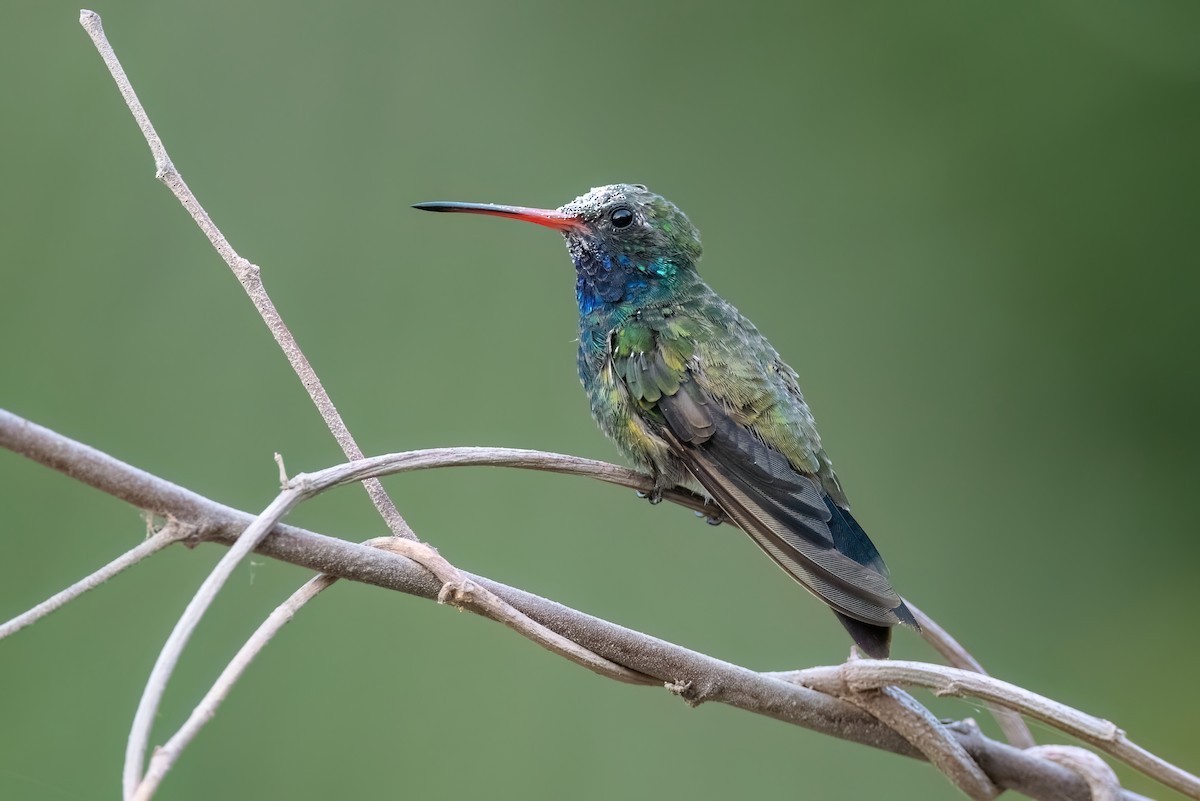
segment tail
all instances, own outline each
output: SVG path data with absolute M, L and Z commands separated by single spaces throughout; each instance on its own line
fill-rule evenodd
M 858 647 L 868 656 L 875 659 L 888 659 L 890 652 L 890 645 L 892 628 L 888 626 L 880 626 L 862 622 L 834 610 L 834 614 L 848 632 Z
M 825 494 L 824 499 L 831 516 L 829 527 L 839 550 L 861 564 L 873 567 L 886 576 L 887 569 L 874 546 L 848 509 L 837 506 L 829 495 Z M 833 609 L 835 615 L 864 654 L 875 659 L 887 659 L 890 653 L 891 626 L 881 626 L 861 621 Z M 908 607 L 902 602 L 893 610 L 900 623 L 919 630 L 919 626 Z

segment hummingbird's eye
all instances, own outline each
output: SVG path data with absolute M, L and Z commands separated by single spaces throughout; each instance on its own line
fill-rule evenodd
M 634 214 L 630 209 L 623 207 L 618 207 L 611 212 L 609 216 L 610 221 L 615 228 L 620 229 L 626 228 L 632 224 L 634 220 Z

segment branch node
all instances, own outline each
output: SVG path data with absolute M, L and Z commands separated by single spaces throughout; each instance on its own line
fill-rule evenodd
M 317 486 L 311 474 L 301 472 L 294 476 L 285 483 L 282 489 L 294 491 L 305 497 L 309 496 Z
M 955 696 L 960 696 L 967 695 L 967 689 L 959 682 L 951 680 L 939 687 L 933 688 L 933 693 L 936 697 Z
M 1026 751 L 1069 768 L 1081 776 L 1087 784 L 1091 792 L 1092 801 L 1118 801 L 1121 796 L 1121 788 L 1119 780 L 1113 769 L 1095 753 L 1076 746 L 1054 744 L 1036 746 Z
M 474 604 L 477 599 L 477 594 L 480 588 L 469 579 L 463 578 L 455 581 L 445 582 L 439 591 L 437 599 L 439 604 L 449 605 L 460 608 Z
M 167 514 L 163 524 L 153 534 L 161 534 L 174 542 L 184 542 L 189 543 L 193 546 L 199 542 L 200 527 L 188 521 L 182 520 L 171 514 Z
M 244 257 L 238 256 L 234 256 L 231 265 L 232 269 L 239 280 L 244 285 L 261 285 L 261 268 Z
M 163 154 L 156 159 L 156 165 L 155 178 L 161 182 L 170 186 L 172 179 L 177 178 L 179 174 L 172 161 Z
M 664 688 L 670 693 L 679 697 L 690 707 L 696 708 L 706 700 L 707 693 L 701 690 L 694 682 L 689 680 L 680 682 L 670 682 L 664 683 Z
M 766 674 L 773 677 L 813 689 L 832 696 L 841 697 L 853 692 L 847 682 L 846 675 L 841 666 L 819 666 L 801 670 Z

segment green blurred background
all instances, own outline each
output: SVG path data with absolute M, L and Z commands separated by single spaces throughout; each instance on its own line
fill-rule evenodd
M 458 199 L 556 206 L 603 182 L 641 181 L 679 203 L 705 235 L 704 275 L 760 326 L 797 369 L 860 519 L 886 556 L 898 588 L 960 637 L 995 674 L 1118 722 L 1150 750 L 1199 769 L 1195 630 L 1200 379 L 1196 240 L 1200 177 L 1200 3 L 1160 2 L 702 4 L 514 2 L 486 3 L 113 2 L 96 9 L 181 171 L 241 253 L 261 265 L 275 300 L 368 454 L 439 445 L 509 445 L 615 458 L 591 422 L 575 376 L 573 278 L 559 237 L 525 225 L 413 213 L 412 201 Z M 482 619 L 374 588 L 341 584 L 303 612 L 259 659 L 162 788 L 162 799 L 471 796 L 497 798 L 956 798 L 930 767 L 711 704 L 693 711 L 666 693 L 602 681 Z M 293 472 L 340 462 L 340 455 L 236 282 L 167 191 L 156 182 L 147 150 L 70 5 L 56 2 L 10 4 L 0 34 L 4 161 L 0 206 L 5 252 L 0 298 L 0 404 L 225 503 L 257 511 L 276 493 L 275 450 Z M 848 641 L 833 619 L 735 531 L 582 479 L 483 469 L 410 475 L 386 482 L 413 527 L 458 565 L 745 666 L 779 669 L 841 661 Z M 115 797 L 126 733 L 146 674 L 175 618 L 223 548 L 168 551 L 0 646 L 0 798 L 56 800 Z M 144 529 L 136 511 L 9 453 L 0 453 L 0 619 L 16 614 L 139 541 Z M 240 569 L 184 656 L 155 732 L 160 743 L 261 618 L 307 576 L 299 569 L 259 559 Z M 357 541 L 384 531 L 361 491 L 346 488 L 299 509 L 293 522 Z M 897 656 L 932 658 L 914 635 L 899 633 Z M 933 708 L 954 718 L 981 714 L 971 703 L 940 700 Z M 1123 771 L 1128 786 L 1164 799 L 1178 796 Z

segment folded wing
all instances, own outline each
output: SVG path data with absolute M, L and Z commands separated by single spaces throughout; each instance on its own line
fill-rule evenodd
M 818 477 L 796 468 L 780 451 L 767 444 L 750 426 L 740 423 L 729 406 L 705 391 L 686 367 L 671 376 L 660 376 L 664 361 L 651 351 L 633 358 L 619 369 L 629 391 L 657 421 L 663 439 L 725 512 L 787 573 L 831 607 L 858 644 L 871 656 L 884 657 L 888 653 L 891 627 L 898 623 L 917 625 L 892 585 L 877 550 L 852 516 L 823 490 Z

